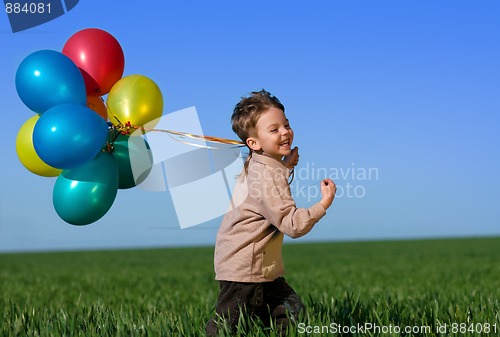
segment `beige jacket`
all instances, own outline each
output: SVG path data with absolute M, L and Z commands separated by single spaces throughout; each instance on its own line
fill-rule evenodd
M 244 282 L 271 282 L 285 273 L 281 253 L 284 234 L 294 238 L 300 237 L 308 233 L 312 228 L 327 212 L 319 202 L 307 209 L 297 207 L 291 195 L 288 183 L 289 171 L 281 162 L 269 156 L 253 153 L 249 163 L 247 177 L 238 183 L 233 193 L 233 208 L 226 213 L 219 229 L 216 241 L 214 263 L 217 280 Z

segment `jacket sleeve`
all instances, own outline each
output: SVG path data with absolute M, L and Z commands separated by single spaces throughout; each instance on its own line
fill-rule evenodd
M 294 200 L 291 195 L 290 188 L 288 184 L 287 177 L 280 174 L 272 174 L 270 170 L 265 170 L 262 179 L 263 194 L 261 198 L 262 215 L 283 233 L 292 238 L 298 238 L 308 233 L 313 227 L 327 212 L 319 202 L 308 208 L 297 208 Z

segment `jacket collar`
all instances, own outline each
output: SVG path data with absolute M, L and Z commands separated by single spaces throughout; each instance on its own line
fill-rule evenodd
M 252 160 L 263 164 L 272 168 L 281 170 L 285 172 L 285 176 L 288 177 L 290 170 L 282 164 L 282 162 L 270 156 L 263 154 L 259 154 L 255 152 L 252 152 Z

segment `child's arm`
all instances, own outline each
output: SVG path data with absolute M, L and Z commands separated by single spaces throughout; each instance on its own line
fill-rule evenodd
M 283 233 L 293 238 L 297 238 L 307 234 L 320 219 L 326 214 L 326 210 L 331 204 L 333 200 L 335 191 L 335 185 L 332 180 L 326 179 L 321 182 L 321 186 L 323 197 L 321 201 L 308 208 L 297 208 L 293 199 L 286 179 L 274 179 L 270 176 L 264 176 L 262 180 L 264 194 L 261 199 L 262 207 L 262 215 Z

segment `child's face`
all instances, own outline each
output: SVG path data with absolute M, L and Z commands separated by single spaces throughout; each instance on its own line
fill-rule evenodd
M 283 156 L 290 155 L 294 134 L 284 113 L 281 109 L 271 107 L 261 115 L 257 122 L 255 129 L 251 132 L 252 136 L 247 139 L 247 143 L 250 148 L 255 151 L 260 151 L 279 160 L 281 160 Z

